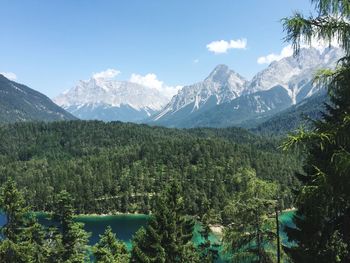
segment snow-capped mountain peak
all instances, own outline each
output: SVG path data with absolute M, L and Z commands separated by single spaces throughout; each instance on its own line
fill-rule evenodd
M 126 81 L 117 81 L 113 79 L 92 77 L 88 81 L 80 80 L 74 87 L 58 96 L 54 99 L 55 103 L 82 119 L 122 120 L 123 121 L 139 121 L 149 116 L 162 109 L 168 103 L 169 98 L 156 89 L 144 86 L 139 84 Z
M 135 121 L 142 121 L 146 119 L 155 121 L 159 124 L 166 123 L 172 126 L 187 126 L 180 122 L 188 120 L 187 116 L 199 116 L 203 119 L 207 120 L 210 111 L 214 111 L 215 106 L 229 111 L 227 116 L 232 116 L 233 112 L 245 109 L 244 113 L 250 111 L 254 113 L 265 112 L 281 109 L 309 97 L 318 92 L 321 88 L 313 83 L 314 74 L 321 68 L 334 68 L 338 59 L 344 54 L 340 48 L 328 48 L 321 50 L 313 48 L 303 48 L 297 56 L 287 57 L 271 63 L 268 67 L 254 76 L 252 80 L 248 81 L 225 65 L 218 65 L 213 70 L 204 80 L 191 85 L 184 86 L 175 96 L 169 98 L 169 93 L 165 92 L 163 83 L 158 81 L 155 76 L 151 74 L 147 76 L 147 81 L 141 76 L 134 76 L 133 81 L 117 81 L 112 78 L 103 78 L 100 73 L 86 81 L 79 81 L 76 86 L 54 99 L 55 102 L 77 116 L 84 119 L 92 119 Z M 149 83 L 150 81 L 155 82 L 157 86 L 147 87 L 137 83 Z M 116 74 L 116 71 L 111 74 L 101 74 L 107 76 Z M 224 106 L 228 103 L 232 106 Z
M 182 109 L 186 108 L 193 112 L 197 111 L 201 108 L 210 104 L 220 104 L 231 100 L 241 95 L 246 81 L 243 77 L 231 70 L 225 65 L 217 65 L 215 68 L 204 81 L 196 83 L 195 84 L 183 87 L 172 99 L 167 105 L 154 119 L 156 120 L 165 116 L 166 115 L 175 113 Z
M 278 61 L 272 62 L 268 67 L 257 74 L 252 79 L 247 85 L 243 93 L 244 94 L 250 94 L 255 92 L 268 90 L 278 85 L 286 89 L 294 104 L 305 97 L 299 94 L 305 93 L 307 88 L 316 91 L 315 87 L 312 87 L 312 80 L 319 69 L 324 68 L 333 68 L 342 54 L 342 50 L 338 48 L 328 48 L 321 51 L 314 48 L 302 48 L 298 55 L 284 58 Z
M 250 118 L 257 118 L 262 115 L 272 114 L 284 109 L 305 99 L 320 91 L 322 87 L 315 84 L 313 81 L 315 74 L 320 68 L 334 68 L 339 58 L 344 55 L 341 49 L 332 47 L 324 49 L 307 48 L 301 49 L 298 55 L 284 58 L 278 61 L 273 62 L 265 69 L 254 76 L 252 80 L 248 82 L 242 77 L 230 69 L 225 65 L 218 65 L 209 75 L 204 81 L 185 87 L 175 96 L 172 99 L 162 111 L 152 118 L 158 124 L 174 127 L 193 127 L 197 125 L 212 126 L 223 126 L 233 123 L 237 124 L 241 121 L 246 121 Z
M 66 108 L 72 106 L 90 104 L 106 104 L 115 107 L 119 107 L 122 105 L 128 105 L 137 110 L 148 108 L 152 110 L 159 110 L 167 103 L 168 99 L 157 90 L 126 81 L 120 81 L 98 78 L 92 78 L 87 81 L 80 80 L 75 87 L 53 99 L 57 104 Z

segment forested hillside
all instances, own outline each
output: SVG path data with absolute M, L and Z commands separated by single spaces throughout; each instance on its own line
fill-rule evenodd
M 78 119 L 55 104 L 45 95 L 26 86 L 10 80 L 0 74 L 0 123 L 10 123 L 22 121 L 48 121 L 71 120 Z
M 309 98 L 304 100 L 297 104 L 292 106 L 285 110 L 269 118 L 260 124 L 250 130 L 255 133 L 262 134 L 267 136 L 272 135 L 279 135 L 284 136 L 291 132 L 294 132 L 298 129 L 302 127 L 308 129 L 312 128 L 313 124 L 312 121 L 318 120 L 322 118 L 322 112 L 325 112 L 326 108 L 326 104 L 330 104 L 329 97 L 325 90 Z
M 208 206 L 220 212 L 232 194 L 238 190 L 237 173 L 241 168 L 250 167 L 255 169 L 258 177 L 267 180 L 279 182 L 281 189 L 279 195 L 283 197 L 286 207 L 292 204 L 291 190 L 297 183 L 293 176 L 300 168 L 300 160 L 292 154 L 287 155 L 278 149 L 279 142 L 254 135 L 242 129 L 237 128 L 217 129 L 199 129 L 179 130 L 116 122 L 106 123 L 95 121 L 72 121 L 68 122 L 40 123 L 20 123 L 0 126 L 0 166 L 1 184 L 9 178 L 14 178 L 20 188 L 25 190 L 25 197 L 34 210 L 43 210 L 48 211 L 52 210 L 53 196 L 62 190 L 66 190 L 73 195 L 74 206 L 79 213 L 139 212 L 148 213 L 153 206 L 153 198 L 170 182 L 175 180 L 180 182 L 188 214 L 200 214 L 207 211 Z

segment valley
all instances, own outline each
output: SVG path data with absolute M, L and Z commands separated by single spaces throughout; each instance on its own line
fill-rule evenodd
M 3 40 L 0 47 L 0 263 L 350 263 L 350 0 L 272 1 L 184 1 L 65 1 L 26 1 L 12 0 L 1 3 L 0 20 Z

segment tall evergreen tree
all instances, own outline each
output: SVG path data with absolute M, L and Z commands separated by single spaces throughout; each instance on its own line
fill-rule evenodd
M 5 183 L 1 189 L 0 198 L 0 206 L 5 214 L 6 216 L 6 222 L 1 231 L 3 238 L 0 244 L 0 262 L 14 262 L 18 263 L 25 262 L 33 262 L 32 253 L 33 248 L 28 239 L 29 237 L 26 233 L 29 224 L 27 216 L 29 210 L 24 200 L 22 193 L 16 188 L 16 185 L 11 179 Z
M 198 256 L 191 241 L 193 235 L 194 221 L 190 218 L 185 216 L 184 211 L 184 201 L 180 194 L 181 190 L 180 186 L 178 182 L 173 181 L 157 199 L 157 203 L 153 217 L 145 229 L 138 232 L 134 239 L 134 247 L 132 253 L 132 262 L 164 262 L 168 263 L 185 262 L 197 262 Z M 188 261 L 190 257 L 192 261 Z
M 46 262 L 46 256 L 44 248 L 45 243 L 44 236 L 44 229 L 37 221 L 35 217 L 30 214 L 30 209 L 26 204 L 22 193 L 17 189 L 16 185 L 12 180 L 8 180 L 1 189 L 0 198 L 0 206 L 5 214 L 6 216 L 6 222 L 1 230 L 3 238 L 0 243 L 0 262 L 35 262 L 42 263 Z
M 14 181 L 10 179 L 10 180 L 5 183 L 1 190 L 0 205 L 4 212 L 6 216 L 6 223 L 2 229 L 2 234 L 9 240 L 16 242 L 22 239 L 23 233 L 29 222 L 28 218 L 29 208 L 26 204 L 24 199 L 22 193 L 18 190 Z
M 161 245 L 165 249 L 166 258 L 166 262 L 182 262 L 184 259 L 183 255 L 185 247 L 189 242 L 190 244 L 193 235 L 194 223 L 193 219 L 185 216 L 184 201 L 183 197 L 181 195 L 181 188 L 178 182 L 174 181 L 169 184 L 169 185 L 163 194 L 158 200 L 155 211 L 155 216 L 158 226 L 158 233 L 162 234 Z
M 276 236 L 274 231 L 275 223 L 273 216 L 276 204 L 276 197 L 278 193 L 278 189 L 276 184 L 271 182 L 267 182 L 257 178 L 254 171 L 250 169 L 246 169 L 241 171 L 242 188 L 240 192 L 236 194 L 230 204 L 225 207 L 224 214 L 224 219 L 226 226 L 224 236 L 224 241 L 229 251 L 232 252 L 232 262 L 249 262 L 266 263 L 275 262 L 276 255 L 275 244 Z
M 60 223 L 61 231 L 61 237 L 63 249 L 60 257 L 63 262 L 76 263 L 80 263 L 84 262 L 87 258 L 87 246 L 89 234 L 84 231 L 82 223 L 75 222 L 73 219 L 74 214 L 74 210 L 72 204 L 72 199 L 67 191 L 62 191 L 57 195 L 55 204 L 54 209 L 54 213 L 53 218 Z
M 158 226 L 155 218 L 152 216 L 148 222 L 146 227 L 141 229 L 137 231 L 133 238 L 133 245 L 131 253 L 131 262 L 140 263 L 165 263 L 166 259 L 165 258 L 165 250 L 161 245 L 161 241 L 162 235 L 158 233 L 157 228 Z
M 350 262 L 350 116 L 350 0 L 312 0 L 317 12 L 316 16 L 307 18 L 298 12 L 292 17 L 284 19 L 284 26 L 287 33 L 286 39 L 293 42 L 296 53 L 299 49 L 302 40 L 311 43 L 312 39 L 325 40 L 330 43 L 334 40 L 338 41 L 345 52 L 345 56 L 339 61 L 338 66 L 335 70 L 323 70 L 315 79 L 320 80 L 328 87 L 328 91 L 332 103 L 327 106 L 327 111 L 324 115 L 323 119 L 314 123 L 314 129 L 309 132 L 301 131 L 295 135 L 290 135 L 285 144 L 286 148 L 299 144 L 306 148 L 307 156 L 304 169 L 305 173 L 298 176 L 305 184 L 300 190 L 297 202 L 298 211 L 294 219 L 297 228 L 287 228 L 289 239 L 297 244 L 288 250 L 295 262 Z
M 108 226 L 103 235 L 100 235 L 100 239 L 98 243 L 93 247 L 93 253 L 96 263 L 124 263 L 129 262 L 129 255 L 125 244 L 117 239 L 116 235 L 112 231 L 112 227 Z

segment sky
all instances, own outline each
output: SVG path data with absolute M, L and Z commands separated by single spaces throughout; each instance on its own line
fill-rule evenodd
M 179 86 L 188 85 L 202 80 L 219 64 L 224 64 L 248 79 L 252 78 L 257 72 L 263 69 L 272 61 L 290 55 L 290 49 L 283 39 L 285 35 L 280 19 L 292 15 L 295 10 L 310 14 L 312 7 L 309 0 L 148 0 L 0 0 L 0 72 L 13 79 L 43 93 L 52 98 L 72 87 L 79 80 L 86 80 L 93 76 L 128 80 L 161 89 L 176 90 Z

